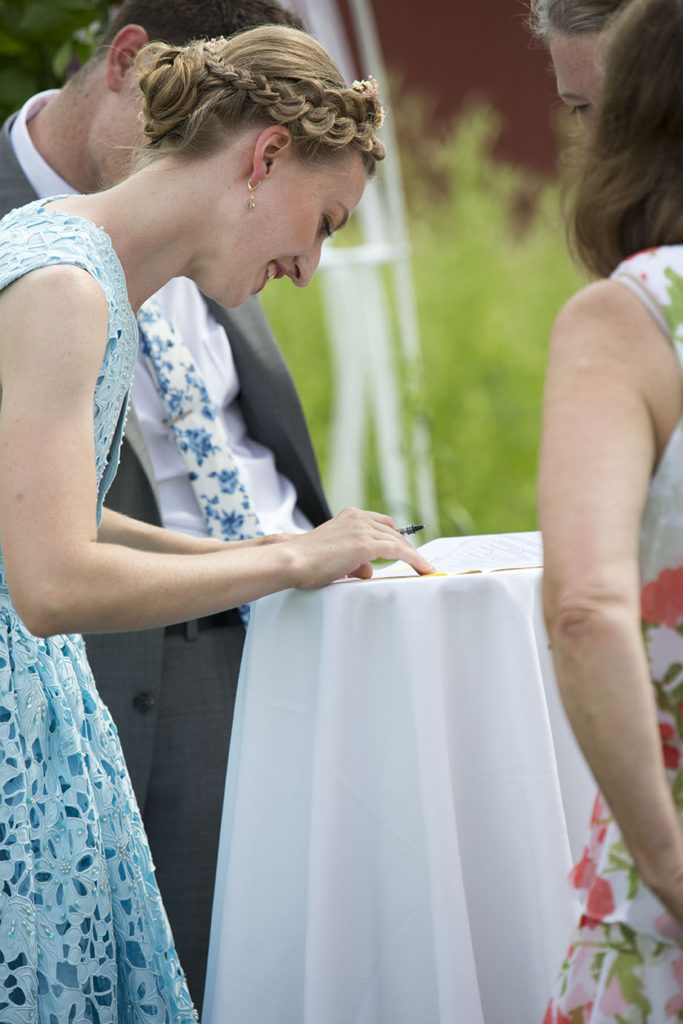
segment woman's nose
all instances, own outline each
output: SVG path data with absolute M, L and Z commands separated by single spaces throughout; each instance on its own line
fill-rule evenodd
M 292 276 L 293 283 L 298 287 L 306 287 L 311 281 L 319 264 L 321 251 L 321 242 L 317 242 L 306 255 L 295 258 Z

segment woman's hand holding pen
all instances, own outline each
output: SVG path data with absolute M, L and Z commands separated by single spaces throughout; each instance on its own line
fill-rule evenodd
M 392 518 L 378 513 L 348 508 L 315 530 L 287 539 L 300 565 L 297 569 L 298 581 L 292 584 L 299 589 L 312 589 L 346 576 L 368 578 L 372 576 L 371 561 L 377 558 L 406 561 L 419 574 L 428 574 L 436 571 L 404 537 L 398 530 Z

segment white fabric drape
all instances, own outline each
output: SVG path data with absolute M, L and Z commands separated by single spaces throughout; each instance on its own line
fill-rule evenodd
M 510 1024 L 539 1022 L 577 917 L 577 907 L 565 881 L 573 858 L 579 857 L 595 789 L 559 705 L 540 609 L 540 569 L 483 574 L 344 582 L 313 593 L 286 592 L 255 603 L 241 675 L 229 763 L 203 1024 Z

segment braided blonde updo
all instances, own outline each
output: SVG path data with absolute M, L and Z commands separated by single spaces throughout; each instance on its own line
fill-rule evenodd
M 182 48 L 154 41 L 142 49 L 135 60 L 143 99 L 143 120 L 147 151 L 192 156 L 210 155 L 225 141 L 226 132 L 248 126 L 280 124 L 291 132 L 294 151 L 301 162 L 326 162 L 354 149 L 362 156 L 368 175 L 374 173 L 376 162 L 384 158 L 386 150 L 376 134 L 382 119 L 382 109 L 375 90 L 348 88 L 328 53 L 308 33 L 280 26 L 262 26 L 227 38 L 195 41 Z

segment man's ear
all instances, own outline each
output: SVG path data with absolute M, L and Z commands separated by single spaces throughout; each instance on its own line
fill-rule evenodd
M 291 134 L 285 126 L 274 125 L 262 130 L 255 142 L 253 156 L 253 166 L 251 176 L 253 182 L 260 182 L 274 173 L 276 169 L 291 158 L 293 152 Z
M 124 80 L 131 69 L 135 57 L 139 50 L 149 42 L 149 36 L 144 28 L 136 24 L 130 24 L 124 26 L 116 35 L 110 45 L 106 59 L 107 86 L 113 92 L 120 92 L 124 85 Z

